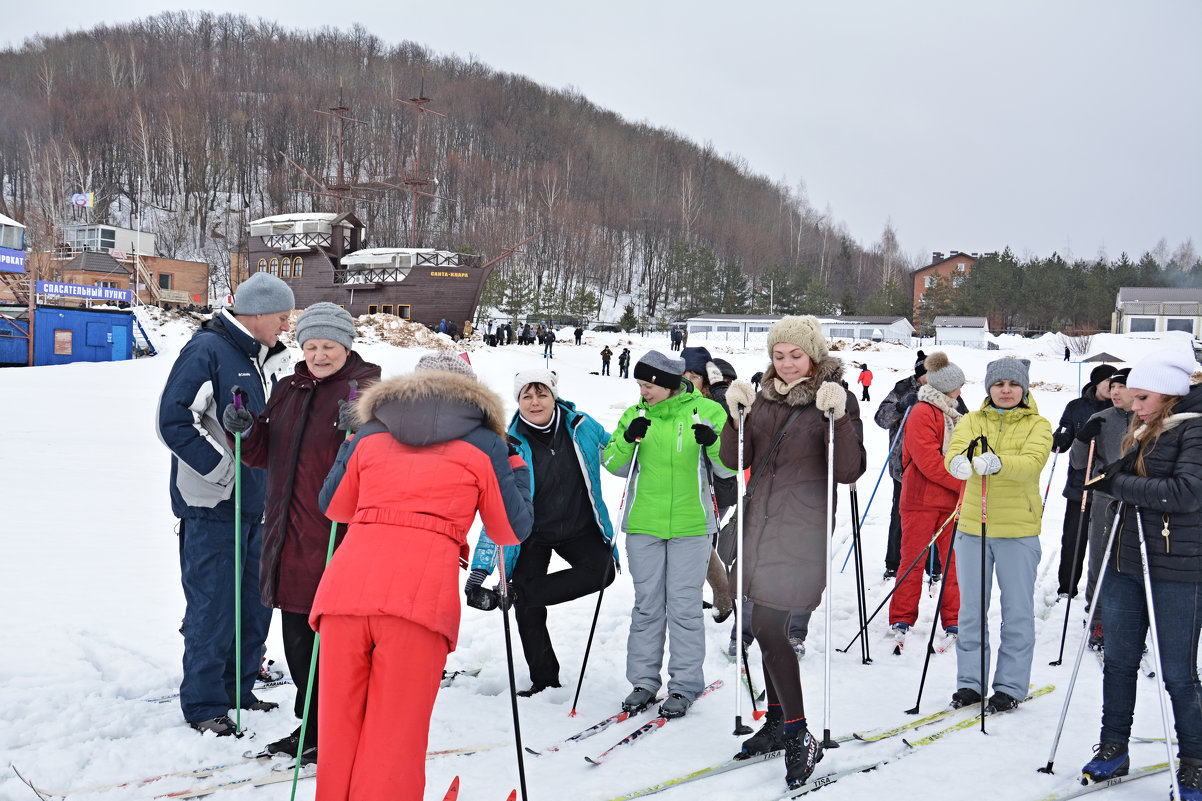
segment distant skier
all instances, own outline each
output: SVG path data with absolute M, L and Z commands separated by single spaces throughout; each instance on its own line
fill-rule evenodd
M 859 375 L 856 382 L 862 385 L 862 394 L 861 401 L 866 402 L 870 401 L 869 389 L 872 382 L 873 376 L 867 364 L 863 364 Z
M 610 375 L 610 363 L 612 355 L 612 351 L 607 344 L 600 353 L 602 361 L 601 375 L 608 376 Z
M 629 378 L 629 371 L 631 356 L 629 349 L 624 347 L 618 358 L 618 362 L 620 373 L 620 378 Z

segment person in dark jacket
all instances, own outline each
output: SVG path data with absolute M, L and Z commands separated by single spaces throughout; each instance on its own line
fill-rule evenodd
M 574 329 L 574 334 L 575 344 L 578 346 L 582 344 L 582 339 L 583 331 L 582 327 L 578 326 Z
M 612 356 L 612 350 L 606 345 L 601 352 L 602 365 L 601 374 L 606 376 L 610 375 L 610 364 Z
M 866 457 L 857 401 L 840 384 L 844 364 L 830 355 L 817 318 L 789 316 L 774 324 L 767 335 L 770 364 L 757 395 L 746 382 L 734 381 L 726 396 L 735 412 L 722 430 L 720 458 L 729 465 L 738 463 L 738 407 L 744 407 L 743 464 L 755 466 L 795 410 L 802 411 L 776 449 L 745 509 L 742 587 L 744 598 L 753 602 L 752 629 L 762 652 L 769 711 L 762 729 L 743 743 L 743 753 L 750 755 L 785 749 L 786 780 L 792 789 L 809 779 L 823 752 L 807 726 L 798 661 L 788 639 L 790 610 L 813 611 L 820 604 L 825 589 L 828 448 L 829 420 L 834 420 L 833 464 L 835 482 L 852 483 L 866 471 Z
M 344 309 L 330 302 L 319 302 L 307 308 L 298 320 L 296 338 L 305 359 L 296 365 L 293 375 L 281 381 L 264 411 L 258 415 L 227 405 L 222 416 L 226 431 L 243 436 L 242 460 L 246 465 L 266 471 L 267 484 L 262 557 L 259 570 L 259 586 L 263 605 L 281 609 L 282 638 L 289 671 L 295 686 L 294 714 L 298 719 L 303 718 L 307 685 L 313 684 L 303 750 L 305 762 L 316 761 L 318 693 L 317 675 L 309 676 L 315 636 L 308 622 L 313 598 L 325 566 L 331 543 L 331 522 L 318 507 L 318 494 L 345 438 L 359 426 L 347 401 L 354 401 L 350 388 L 365 389 L 380 379 L 381 367 L 364 361 L 352 348 L 355 332 L 353 317 Z M 282 753 L 295 758 L 301 733 L 299 725 L 291 734 L 265 746 L 265 754 Z M 336 545 L 346 533 L 344 525 L 338 530 Z
M 519 406 L 508 427 L 509 438 L 531 470 L 534 520 L 530 536 L 521 544 L 502 548 L 514 603 L 517 626 L 532 683 L 517 695 L 528 697 L 560 684 L 560 667 L 547 628 L 547 608 L 597 592 L 613 582 L 617 566 L 611 519 L 601 493 L 600 456 L 611 437 L 604 427 L 558 395 L 558 376 L 551 370 L 536 368 L 516 373 L 513 390 Z M 474 552 L 471 572 L 464 588 L 469 605 L 487 610 L 500 604 L 496 592 L 481 585 L 497 564 L 498 548 L 482 531 Z M 568 563 L 568 569 L 547 573 L 553 553 Z
M 631 356 L 629 349 L 624 347 L 618 357 L 618 361 L 620 373 L 620 378 L 629 378 L 629 371 Z
M 345 538 L 324 572 L 313 603 L 310 624 L 321 636 L 320 667 L 322 679 L 317 796 L 322 801 L 421 801 L 424 792 L 426 753 L 431 716 L 448 654 L 456 648 L 461 609 L 457 572 L 468 553 L 466 535 L 478 515 L 497 544 L 512 545 L 527 538 L 532 521 L 529 470 L 514 448 L 507 446 L 501 398 L 478 381 L 467 362 L 447 350 L 421 357 L 414 372 L 378 382 L 359 397 L 355 411 L 363 423 L 355 438 L 344 443 L 318 499 L 329 519 L 350 524 Z
M 550 327 L 546 327 L 541 337 L 542 344 L 544 345 L 543 356 L 546 357 L 553 357 L 553 346 L 556 340 L 555 332 Z
M 1075 468 L 1070 465 L 1063 494 L 1067 501 L 1063 526 L 1059 568 L 1059 597 L 1076 596 L 1085 552 L 1085 529 L 1081 524 L 1082 514 L 1088 521 L 1092 502 L 1087 499 L 1084 514 L 1081 509 L 1085 468 Z M 1109 379 L 1116 369 L 1111 365 L 1103 364 L 1093 369 L 1090 378 L 1080 397 L 1068 403 L 1061 417 L 1058 429 L 1053 436 L 1053 453 L 1064 453 L 1069 450 L 1079 430 L 1091 416 L 1111 406 Z M 1078 530 L 1082 535 L 1078 540 Z
M 917 391 L 926 382 L 925 353 L 919 349 L 913 376 L 901 379 L 880 404 L 874 416 L 875 424 L 889 431 L 889 443 L 894 446 L 895 454 L 900 448 L 900 440 L 895 444 L 907 406 L 903 408 L 903 400 Z M 899 568 L 902 531 L 899 507 L 902 489 L 902 474 L 899 461 L 896 469 L 891 456 L 889 470 L 893 486 L 893 496 L 885 562 L 884 576 L 886 580 L 896 577 Z
M 235 526 L 235 458 L 220 421 L 221 409 L 231 401 L 235 387 L 240 389 L 245 407 L 253 414 L 263 410 L 281 372 L 288 364 L 287 349 L 278 339 L 280 333 L 288 330 L 295 297 L 285 281 L 260 271 L 237 287 L 234 304 L 204 323 L 182 350 L 172 368 L 157 407 L 157 432 L 171 452 L 170 486 L 172 510 L 178 519 L 181 578 L 185 597 L 183 677 L 179 691 L 183 717 L 193 728 L 223 736 L 235 734 L 236 726 L 226 712 L 237 703 L 241 708 L 268 709 L 279 705 L 258 701 L 251 692 L 260 667 L 272 611 L 259 602 L 257 587 L 262 540 L 266 477 L 263 470 L 252 468 L 242 471 L 240 539 L 243 575 L 236 589 L 230 580 L 235 568 L 230 536 Z M 241 698 L 236 698 L 235 590 L 241 593 Z
M 1095 414 L 1079 430 L 1070 451 L 1070 466 L 1083 469 L 1088 459 L 1090 442 L 1094 444 L 1094 461 L 1090 475 L 1097 475 L 1104 465 L 1118 459 L 1122 452 L 1121 443 L 1130 426 L 1132 401 L 1126 383 L 1130 368 L 1124 368 L 1111 375 L 1110 382 L 1112 407 Z M 1091 495 L 1090 504 L 1091 510 L 1088 524 L 1088 543 L 1089 557 L 1085 598 L 1092 605 L 1097 578 L 1100 573 L 1108 533 L 1107 522 L 1111 497 L 1090 486 Z M 1100 650 L 1105 642 L 1101 620 L 1101 605 L 1100 600 L 1090 611 L 1090 648 Z
M 1177 777 L 1182 799 L 1202 800 L 1202 686 L 1199 681 L 1197 659 L 1202 622 L 1202 432 L 1202 386 L 1191 386 L 1191 375 L 1198 367 L 1191 353 L 1181 350 L 1157 353 L 1133 367 L 1127 379 L 1136 421 L 1123 441 L 1123 456 L 1104 467 L 1091 486 L 1122 502 L 1112 553 L 1102 578 L 1102 622 L 1106 632 L 1101 733 L 1094 757 L 1081 771 L 1097 782 L 1128 772 L 1128 743 L 1135 710 L 1139 668 L 1150 623 L 1146 594 L 1151 593 L 1160 661 L 1159 673 L 1171 700 L 1180 760 Z M 1150 588 L 1144 585 L 1144 569 L 1149 570 Z

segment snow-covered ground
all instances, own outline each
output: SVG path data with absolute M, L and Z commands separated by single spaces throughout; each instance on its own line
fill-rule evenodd
M 265 690 L 260 694 L 283 705 L 273 713 L 243 713 L 243 723 L 258 734 L 254 742 L 200 736 L 184 725 L 177 704 L 140 701 L 178 689 L 182 641 L 177 631 L 183 612 L 174 529 L 167 493 L 168 455 L 153 431 L 154 406 L 174 358 L 191 331 L 177 320 L 153 328 L 161 356 L 130 362 L 0 370 L 0 526 L 0 769 L 12 762 L 41 786 L 60 792 L 234 760 L 246 749 L 291 732 L 291 686 Z M 977 730 L 960 732 L 872 773 L 852 776 L 824 790 L 822 798 L 910 797 L 1035 799 L 1071 781 L 1096 741 L 1100 712 L 1100 669 L 1091 655 L 1084 662 L 1056 759 L 1055 777 L 1035 772 L 1047 761 L 1084 619 L 1081 598 L 1074 603 L 1065 664 L 1056 668 L 1064 606 L 1054 605 L 1066 466 L 1061 458 L 1044 518 L 1033 684 L 1057 684 L 1057 690 L 989 723 L 987 738 Z M 723 653 L 731 625 L 708 622 L 707 679 L 724 678 L 725 688 L 697 703 L 688 715 L 599 767 L 584 762 L 635 727 L 629 723 L 553 755 L 524 758 L 530 799 L 604 800 L 728 758 L 741 740 L 731 735 L 738 682 Z M 430 759 L 426 799 L 439 799 L 454 775 L 461 777 L 463 799 L 504 799 L 517 780 L 501 615 L 465 609 L 459 646 L 448 667 L 484 666 L 478 678 L 461 679 L 440 693 L 431 727 L 431 749 L 498 744 L 477 754 Z M 550 623 L 565 686 L 520 702 L 523 742 L 537 749 L 612 713 L 629 689 L 624 677 L 625 643 L 633 590 L 624 572 L 606 593 L 576 719 L 568 716 L 596 597 L 551 609 Z M 891 656 L 884 611 L 871 628 L 872 664 L 862 665 L 858 646 L 831 656 L 830 723 L 833 735 L 904 721 L 915 700 L 924 657 L 921 645 Z M 561 340 L 554 349 L 562 394 L 610 428 L 637 396 L 634 381 L 598 375 L 602 345 L 619 348 L 629 344 L 636 359 L 649 348 L 668 350 L 668 338 L 589 333 L 582 348 Z M 964 395 L 971 408 L 980 404 L 985 363 L 1004 354 L 1031 358 L 1034 398 L 1053 426 L 1078 389 L 1078 366 L 1063 362 L 1063 345 L 1050 336 L 1037 340 L 1000 338 L 1000 351 L 947 348 L 969 378 Z M 880 399 L 912 368 L 915 351 L 891 344 L 841 354 L 846 361 L 867 360 L 875 375 L 871 401 L 862 406 L 870 465 L 859 486 L 861 510 L 868 504 L 887 449 L 887 434 L 870 421 Z M 784 789 L 782 763 L 773 761 L 662 793 L 664 799 L 775 799 Z M 839 572 L 851 538 L 844 486 L 834 544 L 832 648 L 846 645 L 858 626 L 853 571 Z M 517 370 L 543 364 L 540 347 L 472 347 L 471 360 L 479 376 L 512 406 L 512 376 Z M 869 607 L 873 609 L 889 589 L 881 579 L 891 493 L 887 479 L 871 504 L 863 531 Z M 822 609 L 813 618 L 802 669 L 810 727 L 820 732 L 824 715 L 823 661 L 827 634 Z M 209 779 L 168 778 L 139 789 L 124 788 L 78 796 L 90 799 L 139 799 L 265 769 L 248 763 Z M 1189 348 L 1189 339 L 1098 335 L 1091 346 L 1133 362 L 1159 348 Z M 942 708 L 956 687 L 954 652 L 933 656 L 922 703 L 924 713 Z M 887 757 L 904 747 L 897 739 L 873 744 L 853 742 L 827 754 L 819 770 Z M 410 369 L 425 350 L 397 347 L 375 338 L 358 349 L 390 375 Z M 1137 735 L 1161 736 L 1155 683 L 1142 679 L 1135 728 Z M 710 351 L 729 360 L 744 378 L 767 364 L 762 345 L 744 349 L 715 344 Z M 1105 791 L 1112 799 L 1160 797 L 1169 783 L 1163 775 Z M 288 784 L 229 791 L 236 798 L 287 799 Z M 35 798 L 11 773 L 0 771 L 0 799 Z M 1163 745 L 1132 745 L 1134 764 L 1164 761 Z M 911 642 L 926 641 L 933 601 L 927 598 Z M 622 481 L 606 476 L 604 490 L 611 510 L 617 510 Z M 267 654 L 284 664 L 277 623 L 273 627 Z M 301 782 L 297 797 L 313 798 L 314 782 Z M 529 683 L 517 649 L 519 688 Z M 753 674 L 760 683 L 758 651 L 752 650 Z M 995 600 L 991 628 L 996 639 L 998 612 Z

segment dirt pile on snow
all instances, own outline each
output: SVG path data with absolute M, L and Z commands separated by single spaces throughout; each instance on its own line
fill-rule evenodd
M 416 347 L 432 349 L 451 349 L 456 346 L 448 336 L 432 331 L 424 325 L 403 319 L 391 314 L 369 314 L 360 316 L 356 321 L 356 329 L 357 337 L 369 341 L 377 341 L 401 347 Z

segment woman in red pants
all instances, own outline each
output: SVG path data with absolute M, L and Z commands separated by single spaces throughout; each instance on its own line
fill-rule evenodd
M 490 538 L 499 545 L 514 545 L 528 535 L 532 522 L 529 470 L 506 439 L 502 400 L 476 379 L 468 364 L 451 352 L 423 356 L 414 373 L 379 382 L 361 396 L 356 410 L 364 423 L 355 438 L 344 444 L 319 498 L 329 519 L 349 523 L 347 535 L 325 571 L 314 600 L 310 623 L 321 636 L 320 666 L 321 680 L 317 801 L 421 801 L 424 792 L 426 751 L 431 714 L 447 654 L 455 648 L 461 608 L 457 568 L 469 555 L 466 536 L 478 510 Z
M 959 399 L 965 379 L 964 373 L 941 352 L 934 352 L 924 360 L 927 382 L 917 392 L 918 402 L 913 406 L 905 425 L 900 457 L 904 468 L 900 505 L 902 532 L 899 574 L 890 606 L 890 621 L 896 641 L 895 654 L 901 654 L 906 633 L 917 622 L 919 600 L 922 590 L 922 570 L 919 566 L 902 575 L 918 557 L 942 525 L 935 546 L 944 569 L 944 586 L 939 617 L 945 631 L 945 644 L 958 634 L 959 593 L 954 562 L 948 554 L 955 523 L 946 522 L 955 510 L 965 483 L 951 475 L 944 466 L 944 456 L 956 424 L 964 410 Z

